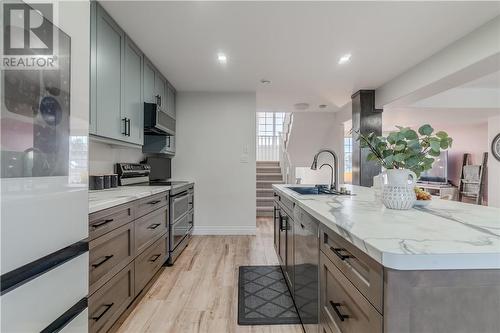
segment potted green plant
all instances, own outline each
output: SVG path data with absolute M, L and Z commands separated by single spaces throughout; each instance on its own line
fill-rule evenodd
M 397 209 L 410 209 L 415 202 L 416 198 L 413 188 L 413 184 L 422 172 L 431 169 L 436 157 L 440 155 L 441 151 L 451 147 L 453 140 L 445 131 L 439 131 L 434 133 L 434 129 L 428 124 L 424 124 L 418 130 L 418 132 L 408 127 L 397 126 L 398 131 L 391 132 L 388 136 L 378 136 L 373 133 L 365 135 L 357 133 L 361 148 L 367 148 L 371 151 L 367 156 L 367 161 L 376 161 L 386 170 L 387 176 L 387 184 L 383 187 L 382 200 L 388 208 Z M 410 175 L 412 179 L 411 184 L 409 181 Z

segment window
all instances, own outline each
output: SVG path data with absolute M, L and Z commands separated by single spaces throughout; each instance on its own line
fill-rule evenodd
M 349 184 L 352 183 L 352 137 L 345 137 L 344 140 L 344 182 Z
M 283 123 L 285 115 L 284 113 L 264 112 L 257 112 L 257 136 L 278 136 L 283 130 Z

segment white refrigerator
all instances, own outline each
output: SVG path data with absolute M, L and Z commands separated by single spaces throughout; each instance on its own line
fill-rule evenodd
M 55 36 L 58 40 L 57 47 L 58 65 L 56 69 L 3 69 L 1 79 L 1 175 L 0 180 L 1 206 L 0 235 L 1 261 L 0 332 L 88 332 L 87 298 L 88 290 L 88 133 L 84 126 L 89 114 L 79 114 L 86 110 L 73 110 L 72 82 L 72 56 L 71 37 L 54 25 Z

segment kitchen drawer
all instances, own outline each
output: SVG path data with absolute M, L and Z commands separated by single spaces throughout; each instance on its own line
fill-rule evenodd
M 162 235 L 166 233 L 168 229 L 167 221 L 168 211 L 167 206 L 157 210 L 140 218 L 135 221 L 135 254 L 139 255 L 157 239 Z
M 134 264 L 130 263 L 95 293 L 89 297 L 89 333 L 106 332 L 110 328 L 132 301 L 134 297 Z
M 195 190 L 191 189 L 188 192 L 188 210 L 192 210 L 194 207 L 194 191 Z
M 352 333 L 368 332 L 373 333 L 382 333 L 383 323 L 383 317 L 334 264 L 329 259 L 326 255 L 320 252 L 320 312 L 321 322 L 327 324 L 333 332 Z
M 134 224 L 130 223 L 108 233 L 89 243 L 89 285 L 90 283 L 89 293 L 92 294 L 111 278 L 128 264 L 134 257 Z
M 135 290 L 136 296 L 142 290 L 155 274 L 161 267 L 165 260 L 166 252 L 166 241 L 164 237 L 161 237 L 141 254 L 135 260 Z
M 135 206 L 132 204 L 126 204 L 93 213 L 89 215 L 89 240 L 93 240 L 115 229 L 132 221 L 135 217 L 134 210 Z
M 168 204 L 168 192 L 164 192 L 139 200 L 137 204 L 136 217 L 137 218 L 141 217 L 154 211 L 155 210 Z
M 321 227 L 320 234 L 320 246 L 321 250 L 342 272 L 350 281 L 372 304 L 380 313 L 383 313 L 383 269 L 381 265 L 336 233 L 325 227 Z

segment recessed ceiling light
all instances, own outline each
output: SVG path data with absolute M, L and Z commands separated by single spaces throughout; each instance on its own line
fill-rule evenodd
M 344 64 L 350 61 L 351 57 L 351 54 L 349 53 L 347 54 L 346 54 L 340 57 L 338 61 L 338 64 Z
M 270 84 L 271 82 L 271 81 L 266 79 L 262 79 L 259 81 L 263 84 Z
M 323 109 L 327 107 L 327 105 L 326 104 L 322 104 L 318 106 L 320 107 L 318 108 Z
M 218 62 L 221 64 L 226 64 L 227 62 L 227 56 L 223 53 L 218 53 L 217 58 Z

